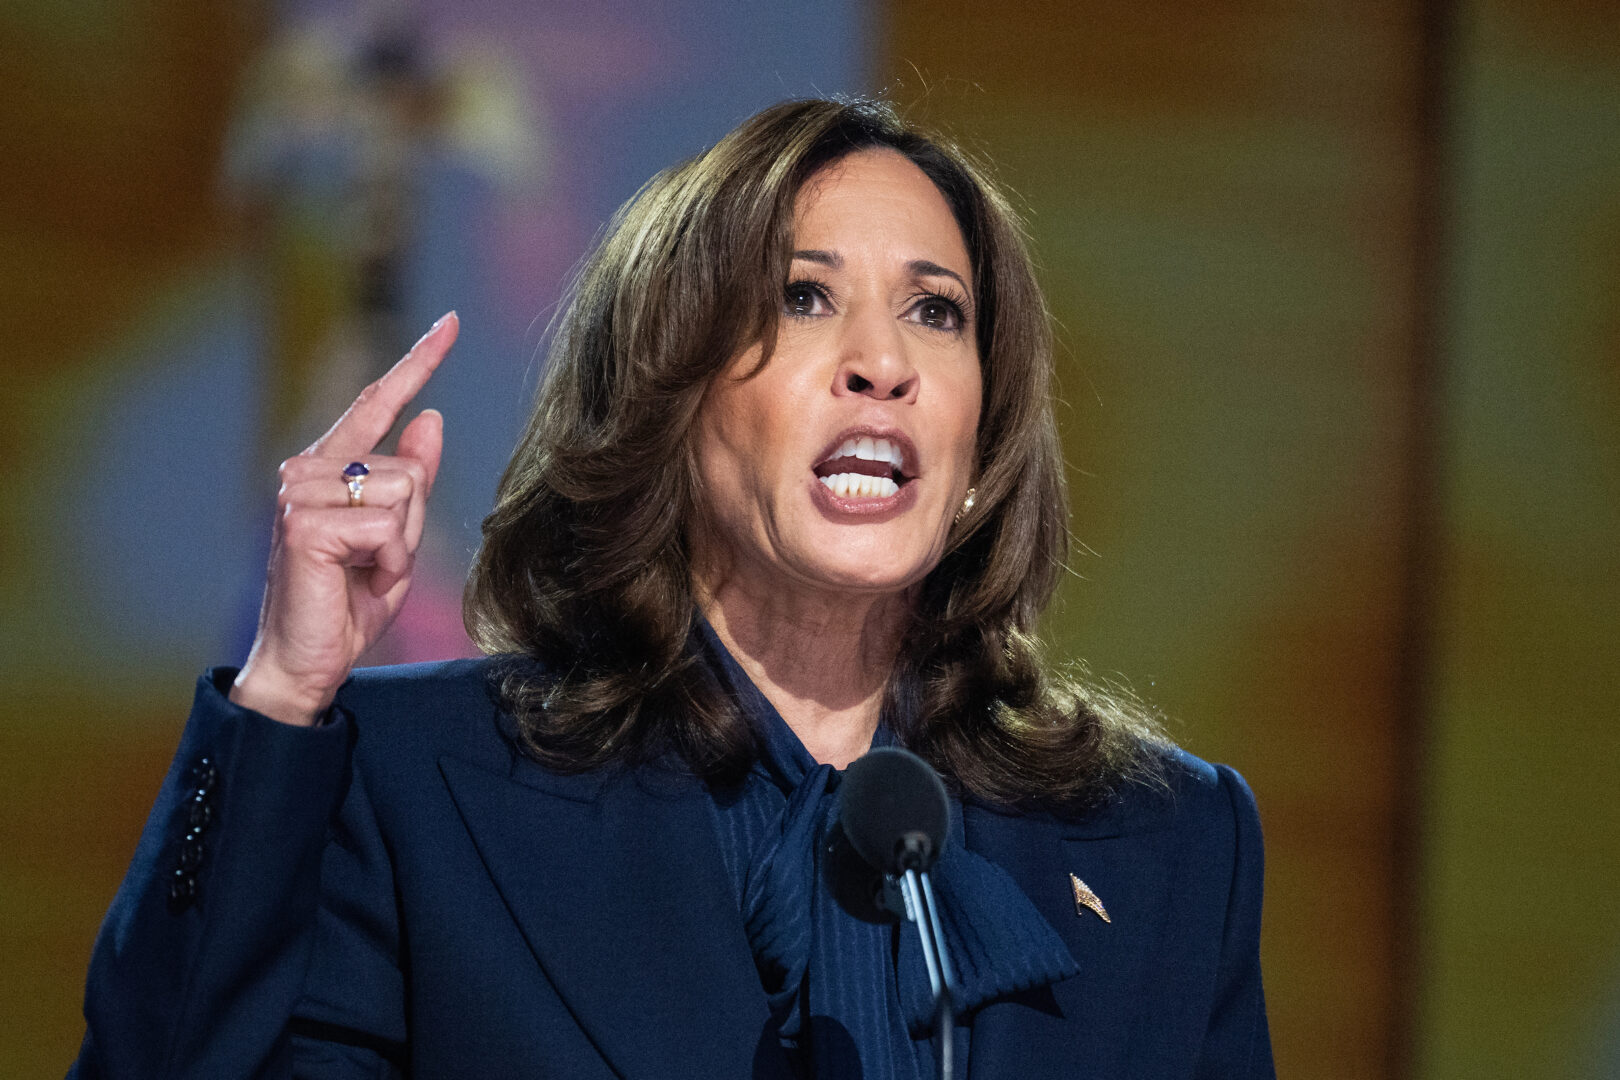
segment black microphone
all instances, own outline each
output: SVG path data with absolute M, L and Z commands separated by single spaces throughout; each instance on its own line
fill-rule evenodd
M 947 844 L 950 808 L 948 794 L 937 772 L 919 756 L 898 747 L 883 747 L 870 751 L 848 766 L 838 790 L 838 813 L 833 850 L 838 851 L 840 837 L 873 872 L 870 890 L 863 890 L 875 908 L 917 924 L 934 1002 L 942 1080 L 951 1080 L 954 1051 L 953 975 L 928 874 Z
M 909 869 L 927 873 L 942 852 L 948 831 L 949 803 L 945 788 L 936 771 L 919 756 L 898 747 L 882 747 L 869 752 L 848 766 L 839 789 L 839 821 L 852 846 L 865 862 L 886 875 L 902 875 Z

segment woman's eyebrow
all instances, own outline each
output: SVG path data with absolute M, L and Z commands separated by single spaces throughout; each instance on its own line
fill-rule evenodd
M 972 291 L 966 280 L 956 272 L 929 260 L 913 260 L 907 264 L 908 270 L 913 274 L 919 276 L 944 276 L 956 280 L 970 295 Z
M 955 279 L 968 293 L 972 291 L 966 280 L 958 273 L 930 260 L 920 259 L 907 262 L 907 271 L 916 276 L 943 276 Z M 793 252 L 792 258 L 827 266 L 833 269 L 842 269 L 843 259 L 839 253 L 820 249 L 801 249 Z
M 841 269 L 843 262 L 842 256 L 836 252 L 817 249 L 808 249 L 793 251 L 793 259 L 807 261 L 827 266 L 833 269 Z

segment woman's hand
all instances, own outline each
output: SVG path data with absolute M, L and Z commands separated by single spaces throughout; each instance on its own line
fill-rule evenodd
M 423 410 L 401 432 L 396 457 L 371 453 L 441 362 L 458 335 L 459 321 L 453 312 L 441 318 L 393 368 L 366 388 L 331 429 L 304 452 L 282 463 L 266 588 L 253 648 L 230 693 L 230 700 L 286 723 L 315 725 L 360 655 L 383 633 L 404 602 L 423 529 L 426 503 L 441 459 L 443 419 L 436 410 Z M 343 471 L 352 461 L 362 461 L 371 469 L 363 483 L 363 505 L 351 506 Z

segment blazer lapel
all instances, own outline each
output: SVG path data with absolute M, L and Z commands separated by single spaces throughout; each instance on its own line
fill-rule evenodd
M 1125 1054 L 1137 996 L 1152 989 L 1142 986 L 1142 948 L 1159 929 L 1164 883 L 1138 864 L 1140 852 L 1113 821 L 1098 821 L 1077 825 L 1034 816 L 1006 816 L 972 805 L 964 808 L 965 845 L 1006 869 L 1069 947 L 1081 973 L 1057 984 L 985 1004 L 972 1018 L 969 1075 L 978 1080 L 1035 1080 L 1039 1078 L 1115 1078 L 1133 1075 Z M 1071 873 L 1081 878 L 1106 907 L 1112 921 L 1106 922 L 1089 907 L 1077 907 Z
M 520 758 L 510 777 L 453 758 L 441 758 L 440 769 L 487 869 L 540 964 L 582 1028 L 621 1076 L 788 1077 L 788 1064 L 769 1022 L 768 1008 L 697 784 L 629 774 L 608 780 L 598 775 L 567 777 L 550 774 Z

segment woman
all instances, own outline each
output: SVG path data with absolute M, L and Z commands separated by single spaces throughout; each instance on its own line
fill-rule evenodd
M 701 156 L 655 178 L 616 218 L 560 319 L 535 415 L 504 478 L 467 591 L 467 624 L 492 659 L 350 672 L 402 603 L 440 451 L 442 420 L 430 410 L 410 421 L 392 458 L 371 451 L 450 348 L 458 324 L 447 316 L 306 453 L 286 462 L 261 629 L 245 667 L 205 675 L 177 757 L 93 957 L 79 1076 L 932 1076 L 938 1050 L 913 937 L 835 900 L 824 855 L 841 768 L 874 745 L 902 744 L 937 766 L 953 793 L 952 833 L 934 874 L 959 983 L 954 1049 L 968 1076 L 1242 1077 L 1272 1074 L 1258 964 L 1261 848 L 1253 801 L 1239 776 L 1174 750 L 1126 708 L 1084 692 L 1041 664 L 1031 632 L 1064 561 L 1066 502 L 1050 404 L 1048 323 L 1013 212 L 963 155 L 915 132 L 880 103 L 801 101 L 767 109 Z

